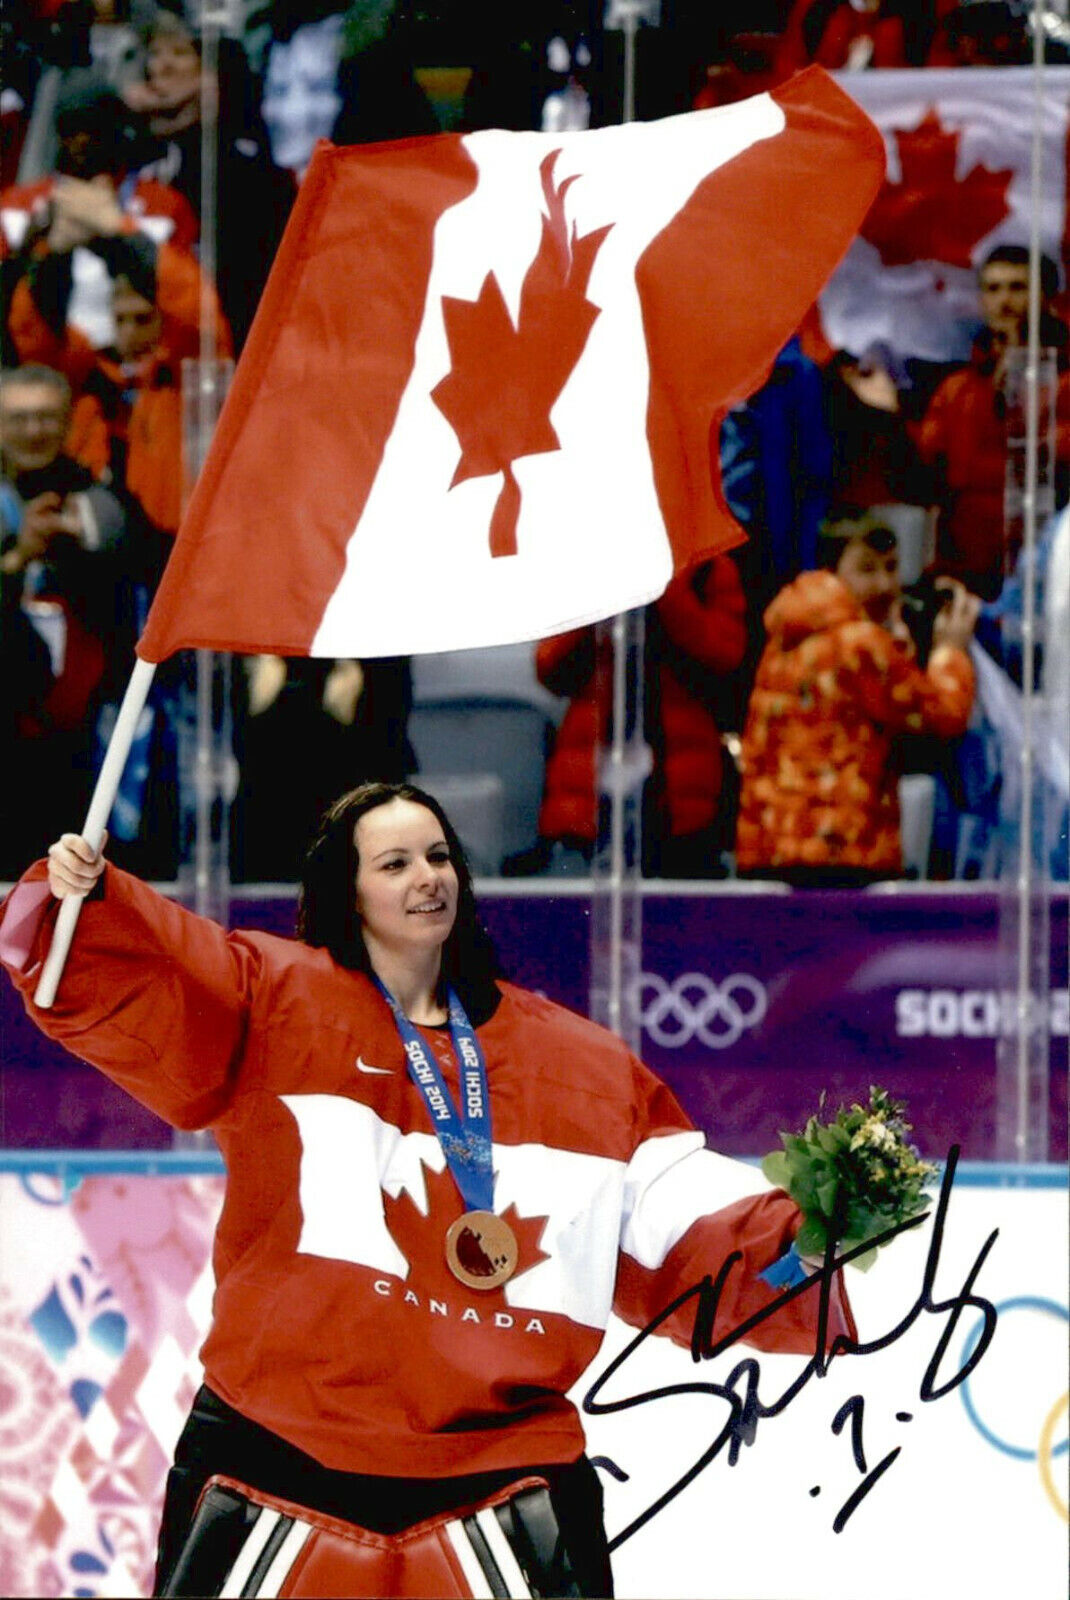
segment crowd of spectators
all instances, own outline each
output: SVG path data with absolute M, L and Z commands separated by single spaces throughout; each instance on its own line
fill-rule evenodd
M 393 0 L 230 0 L 218 46 L 204 50 L 194 0 L 7 0 L 0 22 L 5 63 L 0 118 L 0 355 L 0 646 L 5 672 L 1 878 L 9 876 L 83 811 L 138 630 L 180 518 L 183 492 L 181 369 L 186 357 L 240 354 L 296 191 L 319 138 L 346 144 L 486 126 L 556 130 L 609 124 L 621 118 L 622 34 L 604 0 L 525 0 L 511 8 L 447 0 L 419 7 Z M 817 353 L 801 330 L 782 350 L 763 388 L 724 420 L 718 444 L 724 492 L 749 542 L 675 581 L 646 615 L 645 725 L 654 760 L 644 799 L 644 872 L 657 877 L 777 876 L 796 883 L 864 882 L 901 873 L 896 783 L 909 770 L 933 774 L 937 819 L 927 870 L 938 877 L 987 870 L 982 857 L 964 865 L 960 822 L 994 827 L 1001 773 L 978 722 L 969 647 L 975 624 L 997 656 L 1018 552 L 1004 534 L 1008 353 L 1025 341 L 1029 252 L 1015 243 L 987 253 L 978 270 L 977 335 L 970 361 L 913 369 L 890 345 Z M 1019 64 L 1032 58 L 1031 10 L 1014 0 L 780 0 L 713 7 L 692 0 L 652 0 L 642 8 L 636 55 L 636 112 L 641 117 L 722 104 L 775 85 L 812 60 L 842 70 Z M 318 806 L 334 792 L 369 775 L 398 779 L 417 764 L 406 730 L 413 680 L 407 661 L 297 663 L 259 656 L 234 673 L 238 786 L 233 867 L 239 877 L 290 878 Z M 503 864 L 513 875 L 587 869 L 599 833 L 595 751 L 609 724 L 604 668 L 593 629 L 541 642 L 533 667 L 562 708 L 533 845 Z M 112 852 L 151 876 L 175 875 L 176 729 L 188 666 L 160 673 L 125 794 L 129 812 Z M 1057 306 L 1059 267 L 1044 262 L 1041 341 L 1057 353 L 1056 479 L 1060 506 L 1070 480 L 1070 346 Z M 201 166 L 204 107 L 218 121 L 214 172 Z M 1048 58 L 1068 59 L 1062 32 L 1051 24 Z

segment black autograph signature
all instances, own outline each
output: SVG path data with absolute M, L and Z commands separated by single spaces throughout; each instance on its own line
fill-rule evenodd
M 699 1394 L 724 1400 L 730 1411 L 714 1439 L 689 1469 L 609 1543 L 614 1551 L 667 1505 L 726 1449 L 729 1466 L 737 1463 L 743 1445 L 753 1445 L 760 1421 L 781 1415 L 813 1378 L 824 1378 L 835 1355 L 866 1355 L 885 1349 L 903 1336 L 923 1314 L 948 1315 L 918 1389 L 922 1402 L 937 1401 L 963 1383 L 984 1356 L 994 1334 L 998 1312 L 989 1300 L 973 1293 L 974 1283 L 999 1233 L 995 1228 L 985 1241 L 958 1294 L 938 1302 L 933 1295 L 959 1147 L 951 1147 L 933 1218 L 932 1234 L 919 1293 L 908 1311 L 894 1327 L 878 1338 L 860 1342 L 840 1334 L 828 1341 L 830 1302 L 835 1270 L 859 1254 L 927 1221 L 928 1213 L 896 1226 L 859 1248 L 838 1256 L 831 1240 L 822 1268 L 715 1341 L 712 1335 L 721 1295 L 740 1252 L 730 1254 L 713 1280 L 708 1276 L 676 1298 L 621 1351 L 593 1383 L 583 1400 L 583 1411 L 594 1416 L 633 1409 L 674 1395 Z M 750 1355 L 739 1361 L 723 1383 L 685 1383 L 668 1385 L 618 1399 L 603 1400 L 598 1397 L 644 1341 L 687 1302 L 695 1300 L 691 1351 L 695 1363 L 719 1356 L 800 1295 L 813 1292 L 816 1284 L 820 1293 L 814 1353 L 800 1373 L 776 1398 L 767 1401 L 760 1392 L 761 1363 Z M 836 1515 L 833 1527 L 837 1534 L 901 1451 L 898 1446 L 869 1469 L 862 1441 L 864 1398 L 857 1393 L 842 1405 L 831 1426 L 837 1435 L 849 1424 L 854 1461 L 863 1478 Z M 980 1311 L 983 1321 L 982 1331 L 965 1364 L 941 1382 L 941 1367 L 964 1310 Z M 626 1477 L 608 1461 L 602 1463 L 618 1476 Z M 911 1413 L 899 1412 L 899 1421 L 909 1421 Z

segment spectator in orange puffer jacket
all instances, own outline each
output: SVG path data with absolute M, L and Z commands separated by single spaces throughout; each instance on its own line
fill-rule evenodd
M 827 570 L 803 573 L 780 592 L 765 613 L 768 642 L 760 661 L 743 734 L 741 803 L 737 829 L 737 866 L 741 874 L 779 878 L 805 887 L 859 884 L 899 875 L 902 871 L 895 741 L 899 733 L 930 733 L 950 739 L 965 731 L 975 690 L 973 668 L 967 653 L 979 602 L 960 585 L 946 579 L 948 600 L 933 624 L 933 649 L 924 672 L 915 664 L 909 645 L 894 638 L 887 624 L 893 620 L 900 595 L 895 534 L 870 516 L 825 526 L 820 547 Z
M 723 776 L 720 734 L 710 704 L 720 678 L 740 665 L 745 645 L 745 603 L 737 567 L 728 556 L 719 556 L 672 581 L 659 601 L 647 609 L 645 731 L 655 762 L 644 799 L 644 872 L 657 877 L 707 877 L 721 872 L 717 831 Z M 554 693 L 572 696 L 548 762 L 539 823 L 540 843 L 536 850 L 505 865 L 510 874 L 545 869 L 556 841 L 589 858 L 597 837 L 596 746 L 608 729 L 612 668 L 607 659 L 604 673 L 596 672 L 595 630 L 586 627 L 547 639 L 538 646 L 536 665 L 539 677 Z

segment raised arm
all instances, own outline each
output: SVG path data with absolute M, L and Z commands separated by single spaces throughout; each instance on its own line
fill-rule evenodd
M 254 943 L 184 909 L 112 866 L 80 836 L 67 834 L 51 847 L 47 862 L 36 863 L 8 895 L 0 922 L 0 959 L 19 990 L 30 1016 L 47 1034 L 102 1071 L 164 1119 L 184 1129 L 206 1126 L 227 1110 L 244 1053 L 249 1016 L 260 972 L 260 954 Z M 34 1006 L 33 996 L 60 899 L 74 894 L 87 896 L 57 999 L 49 1011 Z
M 949 739 L 963 733 L 968 725 L 975 689 L 975 675 L 967 650 L 979 609 L 979 601 L 958 584 L 952 584 L 949 605 L 937 615 L 933 635 L 934 648 L 924 672 L 903 653 L 890 634 L 870 623 L 859 624 L 856 655 L 857 689 L 861 704 L 872 718 L 890 730 L 932 733 Z

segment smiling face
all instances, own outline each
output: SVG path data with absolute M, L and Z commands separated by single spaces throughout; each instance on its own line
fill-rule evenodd
M 354 836 L 358 857 L 356 902 L 368 955 L 375 970 L 384 956 L 391 962 L 407 958 L 421 960 L 441 950 L 453 927 L 458 903 L 458 879 L 441 825 L 429 809 L 406 799 L 396 798 L 363 814 L 357 822 Z
M 0 395 L 0 453 L 8 470 L 15 473 L 28 472 L 49 467 L 61 451 L 70 418 L 70 405 L 63 388 L 42 382 L 19 380 L 17 375 L 7 380 Z

